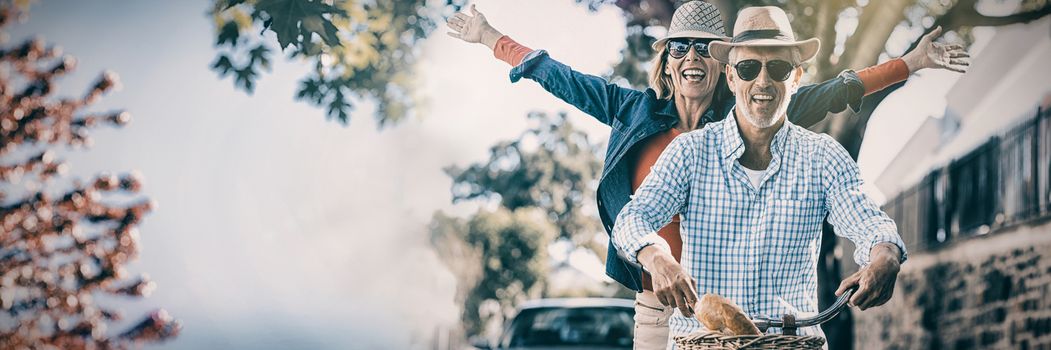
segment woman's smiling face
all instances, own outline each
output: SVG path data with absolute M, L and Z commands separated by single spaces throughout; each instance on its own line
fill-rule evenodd
M 680 95 L 687 99 L 702 99 L 710 97 L 714 91 L 719 79 L 722 68 L 722 64 L 713 58 L 702 55 L 694 45 L 689 45 L 684 56 L 677 58 L 673 57 L 668 51 L 673 43 L 669 42 L 665 54 L 666 64 L 664 74 L 670 76 L 674 91 L 674 95 Z M 712 39 L 692 39 L 702 41 L 707 44 Z M 684 41 L 689 39 L 678 39 Z

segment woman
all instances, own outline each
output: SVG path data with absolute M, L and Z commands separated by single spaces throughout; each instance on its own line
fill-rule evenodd
M 513 83 L 524 77 L 540 83 L 545 90 L 612 127 L 597 196 L 600 217 L 608 235 L 619 212 L 642 181 L 657 158 L 674 137 L 725 117 L 735 103 L 721 75 L 725 68 L 708 54 L 708 42 L 727 39 L 719 11 L 712 5 L 698 0 L 683 4 L 675 11 L 667 35 L 654 43 L 655 57 L 650 74 L 650 88 L 641 91 L 620 87 L 595 76 L 580 73 L 553 59 L 543 50 L 532 50 L 515 42 L 492 27 L 481 13 L 471 6 L 471 14 L 459 13 L 449 19 L 450 36 L 472 43 L 481 43 L 493 49 L 495 56 L 513 66 L 510 76 Z M 856 109 L 863 96 L 905 79 L 916 70 L 932 67 L 960 70 L 967 64 L 949 64 L 950 58 L 966 58 L 962 47 L 936 45 L 931 40 L 938 30 L 925 37 L 917 49 L 902 57 L 857 73 L 847 71 L 835 78 L 819 84 L 801 87 L 793 96 L 788 111 L 789 121 L 807 128 L 824 119 L 828 112 L 838 113 L 850 105 Z M 635 344 L 637 349 L 665 349 L 668 335 L 667 321 L 673 309 L 661 303 L 654 291 L 668 290 L 675 281 L 651 280 L 649 274 L 619 258 L 611 242 L 608 247 L 606 271 L 614 280 L 636 291 Z M 677 218 L 657 233 L 670 244 L 675 259 L 682 257 L 679 222 Z M 689 305 L 677 305 L 684 315 L 692 315 Z

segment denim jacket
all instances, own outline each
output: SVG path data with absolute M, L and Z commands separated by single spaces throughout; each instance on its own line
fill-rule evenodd
M 603 78 L 578 72 L 552 58 L 542 49 L 530 53 L 510 73 L 511 82 L 516 82 L 523 78 L 534 80 L 552 94 L 612 128 L 596 196 L 600 219 L 607 234 L 611 234 L 614 222 L 621 210 L 630 199 L 632 166 L 624 157 L 637 144 L 648 137 L 674 127 L 678 122 L 677 112 L 673 100 L 658 99 L 653 89 L 642 91 L 622 87 L 608 82 Z M 839 113 L 849 105 L 856 112 L 864 94 L 864 87 L 859 77 L 853 71 L 845 71 L 836 78 L 817 84 L 800 87 L 793 96 L 787 111 L 789 121 L 806 128 L 824 119 L 828 112 Z M 619 255 L 611 240 L 607 247 L 606 274 L 626 287 L 638 291 L 642 291 L 641 268 Z M 735 103 L 732 95 L 716 94 L 709 108 L 702 117 L 702 125 L 723 119 Z

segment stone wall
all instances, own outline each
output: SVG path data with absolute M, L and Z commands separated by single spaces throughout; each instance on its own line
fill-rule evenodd
M 893 298 L 885 305 L 862 312 L 855 310 L 855 349 L 1051 349 L 1051 222 L 1021 226 L 988 235 L 966 239 L 935 251 L 911 254 L 899 275 Z

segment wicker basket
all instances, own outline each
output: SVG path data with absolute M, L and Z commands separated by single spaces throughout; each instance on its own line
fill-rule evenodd
M 732 336 L 713 332 L 701 331 L 684 336 L 676 336 L 674 339 L 678 350 L 772 350 L 776 349 L 791 350 L 820 350 L 825 342 L 824 338 L 817 336 L 801 336 L 777 334 Z

